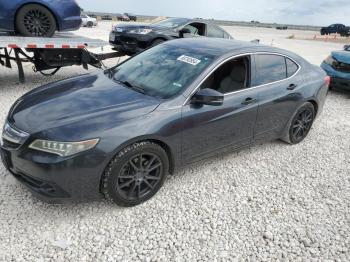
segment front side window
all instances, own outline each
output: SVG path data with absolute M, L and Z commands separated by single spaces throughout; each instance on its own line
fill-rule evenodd
M 258 76 L 256 85 L 261 85 L 270 83 L 286 79 L 287 75 L 287 71 L 285 57 L 283 56 L 278 55 L 262 54 L 258 54 L 260 55 L 256 55 L 257 65 Z
M 204 51 L 179 47 L 175 48 L 171 45 L 163 44 L 164 45 L 157 46 L 145 51 L 121 64 L 114 69 L 114 80 L 132 86 L 140 87 L 144 92 L 145 94 L 166 99 L 175 95 L 190 85 L 214 60 L 215 56 L 209 54 Z
M 249 88 L 250 84 L 250 57 L 246 56 L 244 57 L 236 58 L 227 62 L 214 71 L 199 88 L 203 89 L 208 88 L 213 89 L 222 93 L 226 94 L 238 91 Z

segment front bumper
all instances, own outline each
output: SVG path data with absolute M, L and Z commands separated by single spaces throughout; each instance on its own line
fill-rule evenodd
M 27 142 L 17 149 L 9 148 L 3 142 L 0 146 L 1 159 L 6 169 L 10 171 L 16 179 L 26 186 L 34 195 L 45 202 L 54 203 L 58 203 L 65 202 L 69 200 L 84 200 L 82 201 L 97 199 L 101 197 L 99 188 L 100 184 L 100 179 L 104 169 L 105 163 L 104 164 L 105 156 L 100 150 L 93 149 L 69 158 L 64 158 L 51 154 L 29 149 Z
M 110 44 L 118 51 L 127 53 L 131 54 L 135 54 L 140 52 L 148 48 L 151 42 L 151 37 L 148 35 L 130 34 L 126 33 L 122 33 L 114 32 L 114 31 L 110 33 L 109 40 Z
M 331 66 L 323 62 L 321 65 L 321 68 L 326 71 L 327 75 L 329 75 L 331 78 L 331 87 L 340 88 L 350 90 L 350 73 L 341 72 L 337 71 Z

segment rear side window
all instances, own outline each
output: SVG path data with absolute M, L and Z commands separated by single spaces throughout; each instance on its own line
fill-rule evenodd
M 215 26 L 211 25 L 208 25 L 207 34 L 208 37 L 217 38 L 223 38 L 224 36 L 224 31 L 223 31 L 219 28 Z
M 286 63 L 285 58 L 284 56 L 265 54 L 260 54 L 256 56 L 257 60 L 258 74 L 257 85 L 261 85 L 270 83 L 286 79 L 287 73 Z
M 292 76 L 297 72 L 299 68 L 297 64 L 288 58 L 286 58 L 287 72 L 287 77 L 291 77 Z

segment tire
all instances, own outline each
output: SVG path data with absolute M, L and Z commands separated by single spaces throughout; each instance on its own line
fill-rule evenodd
M 93 26 L 93 22 L 89 21 L 87 23 L 87 27 L 90 28 L 94 27 Z
M 322 36 L 326 34 L 324 30 L 321 30 L 321 34 Z
M 166 41 L 163 39 L 156 39 L 152 42 L 151 47 L 153 47 L 163 43 L 164 42 Z
M 157 144 L 147 141 L 134 144 L 125 148 L 119 152 L 109 164 L 104 173 L 101 183 L 101 190 L 105 197 L 120 206 L 129 207 L 140 204 L 148 200 L 156 194 L 163 185 L 169 170 L 169 162 L 167 154 L 163 148 Z M 148 167 L 149 172 L 145 171 Z
M 51 12 L 46 8 L 40 5 L 34 4 L 28 4 L 21 8 L 18 12 L 16 19 L 16 29 L 20 34 L 24 36 L 41 37 L 49 37 L 53 36 L 56 30 L 56 22 L 55 18 Z
M 309 132 L 310 131 L 315 118 L 315 110 L 314 105 L 309 102 L 308 102 L 306 103 L 305 103 L 296 111 L 288 125 L 288 128 L 285 135 L 285 136 L 281 139 L 287 143 L 292 144 L 297 144 L 303 141 L 307 136 Z

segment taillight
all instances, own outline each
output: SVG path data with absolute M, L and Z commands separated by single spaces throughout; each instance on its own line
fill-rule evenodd
M 324 81 L 325 85 L 329 87 L 331 83 L 331 77 L 330 76 L 326 76 L 324 79 Z

